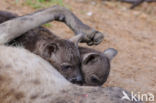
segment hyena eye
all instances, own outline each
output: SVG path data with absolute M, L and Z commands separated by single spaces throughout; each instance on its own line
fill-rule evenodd
M 67 70 L 72 69 L 72 66 L 68 64 L 64 64 L 61 66 L 62 70 Z
M 92 76 L 91 77 L 91 81 L 94 83 L 99 83 L 100 82 L 98 78 L 94 75 Z

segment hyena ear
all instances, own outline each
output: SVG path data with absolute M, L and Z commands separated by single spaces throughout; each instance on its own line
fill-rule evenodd
M 108 48 L 110 49 L 106 49 L 104 52 L 104 54 L 110 61 L 117 55 L 118 51 L 117 50 L 113 48 Z
M 78 43 L 82 40 L 83 36 L 83 34 L 79 34 L 75 36 L 70 39 L 68 39 L 72 42 L 78 47 Z
M 56 52 L 58 49 L 58 47 L 56 43 L 51 43 L 49 44 L 45 47 L 45 48 L 43 53 L 45 57 L 49 57 L 53 54 L 51 53 L 56 53 Z
M 91 61 L 95 59 L 95 58 L 99 56 L 98 54 L 94 53 L 87 53 L 89 54 L 85 54 L 82 60 L 82 61 L 83 64 L 87 64 Z

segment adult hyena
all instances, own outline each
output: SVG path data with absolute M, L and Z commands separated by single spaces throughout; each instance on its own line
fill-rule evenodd
M 124 90 L 120 88 L 114 87 L 107 88 L 97 87 L 78 86 L 70 83 L 53 67 L 46 61 L 44 60 L 40 57 L 22 48 L 8 47 L 4 46 L 0 46 L 0 58 L 1 56 L 0 63 L 0 102 L 3 103 L 138 103 L 136 102 L 132 102 L 127 100 L 123 100 L 121 99 L 123 95 L 122 92 L 126 90 Z

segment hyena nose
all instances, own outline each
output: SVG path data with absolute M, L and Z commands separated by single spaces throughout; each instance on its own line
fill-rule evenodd
M 70 80 L 72 83 L 82 85 L 83 83 L 83 81 L 82 76 L 78 76 L 76 77 L 70 79 L 72 80 Z

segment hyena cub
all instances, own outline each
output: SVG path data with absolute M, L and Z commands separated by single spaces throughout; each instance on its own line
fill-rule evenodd
M 33 29 L 30 31 L 10 42 L 9 45 L 16 46 L 21 45 L 26 49 L 40 56 L 46 60 L 54 66 L 63 76 L 71 82 L 74 83 L 82 83 L 82 78 L 80 68 L 81 63 L 80 58 L 80 54 L 78 48 L 78 42 L 80 41 L 81 37 L 81 35 L 78 35 L 68 40 L 62 39 L 56 36 L 51 32 L 50 32 L 45 28 L 41 27 L 37 27 L 39 28 Z
M 84 79 L 84 85 L 100 86 L 105 82 L 106 82 L 107 79 L 109 75 L 110 69 L 110 63 L 112 59 L 116 56 L 117 52 L 118 51 L 113 48 L 106 49 L 103 53 L 95 50 L 93 49 L 83 47 L 79 47 L 79 49 L 81 57 L 81 61 L 82 67 L 81 67 Z

